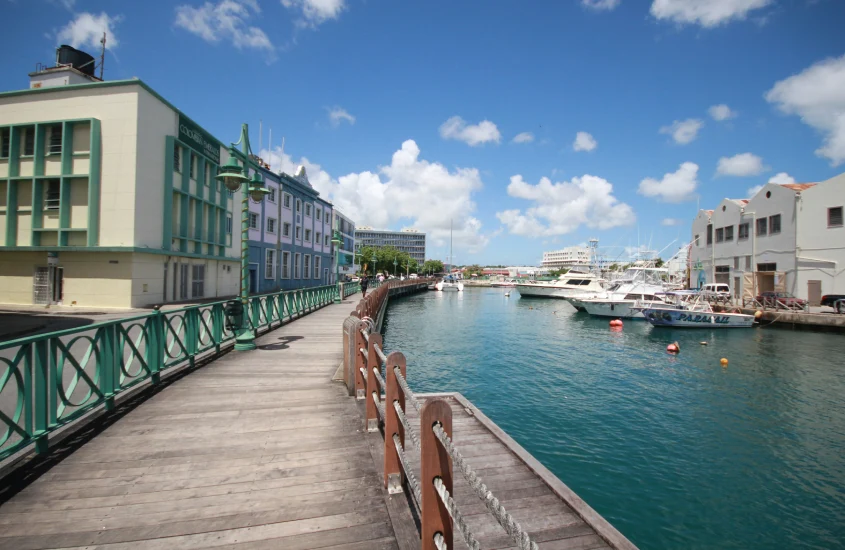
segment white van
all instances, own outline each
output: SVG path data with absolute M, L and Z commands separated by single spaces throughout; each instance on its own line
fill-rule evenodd
M 730 285 L 723 283 L 709 283 L 702 286 L 701 293 L 705 295 L 722 297 L 729 298 L 731 295 Z

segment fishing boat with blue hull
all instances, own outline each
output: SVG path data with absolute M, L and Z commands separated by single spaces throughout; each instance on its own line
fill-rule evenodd
M 754 316 L 746 314 L 706 311 L 701 310 L 651 307 L 642 310 L 644 318 L 655 327 L 688 328 L 748 328 L 754 325 Z

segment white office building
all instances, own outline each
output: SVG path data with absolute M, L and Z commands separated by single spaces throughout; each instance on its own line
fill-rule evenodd
M 426 234 L 414 229 L 404 229 L 400 231 L 380 230 L 373 229 L 372 227 L 361 227 L 355 230 L 355 236 L 356 244 L 360 247 L 372 247 L 376 248 L 385 247 L 394 247 L 400 251 L 408 253 L 412 259 L 416 260 L 421 266 L 425 261 Z
M 750 199 L 725 199 L 713 210 L 700 210 L 693 223 L 690 253 L 690 286 L 694 288 L 710 282 L 720 282 L 729 284 L 736 299 L 752 298 L 765 291 L 787 291 L 817 306 L 822 295 L 832 293 L 845 293 L 845 228 L 843 224 L 843 207 L 845 203 L 845 173 L 823 182 L 781 185 L 769 183 Z
M 543 255 L 542 266 L 551 270 L 566 268 L 570 268 L 577 265 L 590 265 L 590 249 L 586 247 L 576 246 L 571 246 L 560 250 L 544 252 Z

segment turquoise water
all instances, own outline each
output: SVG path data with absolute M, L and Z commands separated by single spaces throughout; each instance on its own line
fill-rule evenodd
M 385 349 L 403 351 L 408 359 L 408 380 L 415 391 L 460 391 L 641 548 L 845 548 L 845 336 L 773 329 L 683 330 L 655 328 L 642 321 L 627 321 L 622 332 L 611 331 L 606 321 L 578 313 L 563 301 L 505 297 L 502 289 L 473 289 L 460 293 L 429 292 L 391 301 L 385 323 Z M 665 353 L 666 344 L 678 340 L 682 351 L 676 357 Z M 726 369 L 719 366 L 722 356 L 730 360 Z

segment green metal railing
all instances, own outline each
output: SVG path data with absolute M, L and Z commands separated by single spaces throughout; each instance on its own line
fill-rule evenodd
M 158 384 L 161 372 L 182 365 L 193 365 L 199 356 L 213 356 L 234 342 L 235 335 L 225 327 L 224 301 L 166 311 L 155 311 L 148 314 L 0 343 L 0 461 L 34 443 L 37 453 L 48 450 L 48 435 L 97 407 L 113 410 L 115 397 L 147 379 Z M 334 285 L 252 296 L 244 314 L 255 332 L 267 331 L 333 302 L 338 288 Z

